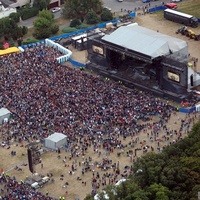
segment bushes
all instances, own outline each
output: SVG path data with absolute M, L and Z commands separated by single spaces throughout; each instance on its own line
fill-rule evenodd
M 59 30 L 59 26 L 56 24 L 55 24 L 51 26 L 51 32 L 52 34 L 56 34 Z
M 89 27 L 89 25 L 83 23 L 81 24 L 76 26 L 77 29 L 85 29 Z
M 99 16 L 93 11 L 89 11 L 91 12 L 88 12 L 85 18 L 85 19 L 88 25 L 89 24 L 96 24 L 100 21 Z
M 24 20 L 28 19 L 37 15 L 39 11 L 37 8 L 26 8 L 22 9 L 19 11 L 21 15 L 22 20 Z
M 77 31 L 77 29 L 73 27 L 65 27 L 67 28 L 63 28 L 62 31 L 64 33 L 69 33 Z
M 9 16 L 10 19 L 13 19 L 17 24 L 20 20 L 20 13 L 11 13 Z
M 24 45 L 32 43 L 39 42 L 39 40 L 34 38 L 29 38 L 24 41 L 23 42 Z
M 110 11 L 107 9 L 103 9 L 103 12 L 101 14 L 101 20 L 104 21 L 109 21 L 113 19 L 113 15 L 112 15 L 111 11 Z
M 73 19 L 70 23 L 70 27 L 75 27 L 79 25 L 81 25 L 81 24 L 80 20 L 76 19 Z

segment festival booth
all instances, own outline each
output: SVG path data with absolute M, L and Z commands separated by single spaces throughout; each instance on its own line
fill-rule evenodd
M 66 143 L 66 140 L 67 136 L 61 133 L 55 133 L 49 136 L 50 137 L 45 138 L 45 147 L 48 148 L 55 150 L 59 148 L 64 147 Z
M 4 108 L 1 108 L 0 111 L 0 124 L 1 124 L 6 120 L 8 120 L 11 114 L 11 113 L 8 109 Z
M 20 49 L 16 47 L 12 47 L 2 50 L 0 50 L 0 56 L 1 56 L 12 53 L 19 53 L 20 51 Z

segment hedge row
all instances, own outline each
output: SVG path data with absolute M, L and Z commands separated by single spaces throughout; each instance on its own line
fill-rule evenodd
M 39 13 L 39 10 L 36 8 L 26 8 L 24 9 L 23 9 L 19 11 L 21 15 L 22 20 L 25 20 L 31 18 L 35 16 Z

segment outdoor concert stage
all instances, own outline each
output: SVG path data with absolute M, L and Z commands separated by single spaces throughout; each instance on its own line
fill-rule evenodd
M 188 84 L 193 84 L 193 80 L 188 81 L 188 47 L 185 41 L 178 39 L 141 27 L 134 23 L 130 25 L 120 27 L 110 34 L 101 34 L 92 32 L 88 33 L 87 40 L 87 50 L 89 62 L 86 64 L 86 68 L 93 70 L 103 76 L 108 77 L 117 81 L 121 81 L 126 86 L 132 88 L 149 91 L 160 97 L 172 99 L 176 101 L 181 101 L 186 98 L 189 98 L 191 94 L 188 91 Z

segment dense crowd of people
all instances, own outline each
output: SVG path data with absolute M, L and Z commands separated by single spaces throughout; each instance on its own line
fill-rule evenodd
M 22 182 L 20 182 L 12 178 L 5 174 L 1 174 L 0 177 L 0 186 L 3 185 L 3 186 L 1 189 L 1 194 L 4 194 L 4 198 L 3 196 L 2 198 L 0 194 L 0 199 L 5 200 L 16 200 L 14 199 L 23 200 L 53 200 L 54 198 L 47 196 L 49 195 L 43 194 L 41 193 L 33 189 L 32 189 L 26 184 Z
M 175 108 L 145 92 L 134 90 L 128 90 L 118 83 L 111 81 L 106 81 L 101 78 L 70 67 L 60 65 L 55 61 L 56 51 L 49 47 L 42 46 L 26 49 L 25 53 L 11 54 L 0 58 L 2 65 L 0 81 L 0 107 L 6 107 L 17 116 L 11 120 L 11 132 L 13 137 L 20 136 L 24 139 L 35 139 L 39 137 L 43 137 L 48 134 L 48 130 L 52 130 L 63 133 L 72 138 L 79 134 L 88 134 L 92 135 L 100 130 L 104 134 L 109 134 L 118 127 L 120 134 L 127 134 L 127 128 L 130 132 L 139 131 L 144 127 L 136 122 L 140 119 L 146 120 L 153 115 L 159 114 L 164 115 Z
M 58 64 L 55 58 L 61 55 L 58 51 L 51 47 L 43 45 L 39 45 L 36 47 L 31 47 L 26 49 L 24 53 L 11 54 L 0 57 L 1 68 L 0 79 L 0 108 L 5 107 L 13 113 L 9 123 L 3 124 L 7 127 L 3 130 L 9 134 L 4 134 L 5 139 L 8 143 L 12 137 L 16 142 L 42 140 L 50 134 L 54 132 L 59 132 L 67 135 L 67 142 L 66 149 L 71 153 L 71 157 L 79 156 L 79 151 L 81 148 L 82 156 L 89 146 L 93 145 L 94 153 L 101 153 L 101 147 L 110 153 L 117 149 L 123 149 L 125 144 L 118 138 L 132 136 L 129 145 L 132 146 L 139 141 L 139 137 L 138 133 L 142 131 L 149 136 L 150 140 L 156 140 L 160 130 L 163 128 L 166 140 L 172 134 L 178 134 L 174 130 L 170 130 L 165 127 L 165 122 L 170 118 L 171 114 L 176 112 L 176 108 L 149 93 L 133 89 L 128 89 L 119 82 L 115 82 L 107 79 L 106 80 L 99 76 L 90 74 L 83 70 L 79 70 L 69 66 L 65 66 Z M 20 199 L 52 199 L 34 191 L 32 193 L 25 184 L 21 184 L 2 174 L 0 181 L 6 183 L 7 195 L 4 199 L 15 199 L 14 196 L 18 195 Z M 135 156 L 137 156 L 137 150 L 147 151 L 147 147 L 144 140 L 140 148 L 135 150 Z M 154 123 L 150 122 L 154 116 L 159 116 L 160 120 Z M 109 178 L 109 183 L 114 183 L 116 179 Z M 97 187 L 97 182 L 93 181 L 91 185 Z M 105 182 L 107 175 L 102 177 L 102 182 Z M 146 132 L 149 128 L 151 130 L 150 134 Z M 83 172 L 85 172 L 87 165 L 85 165 Z M 75 148 L 78 143 L 78 150 Z M 107 163 L 101 167 L 104 168 Z M 134 135 L 137 138 L 133 139 Z M 114 177 L 117 171 L 112 176 Z

